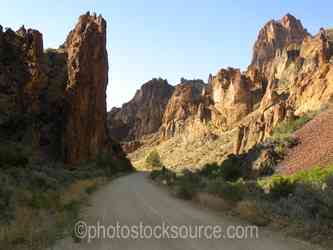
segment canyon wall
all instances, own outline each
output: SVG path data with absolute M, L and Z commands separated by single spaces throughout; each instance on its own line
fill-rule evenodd
M 157 132 L 162 123 L 162 118 L 168 102 L 174 90 L 173 86 L 169 85 L 167 81 L 160 78 L 158 79 L 155 78 L 142 85 L 142 86 L 136 93 L 132 100 L 125 104 L 120 108 L 113 108 L 108 114 L 108 123 L 111 135 L 118 140 L 125 141 L 129 141 L 139 139 L 144 136 Z
M 79 162 L 83 159 L 91 159 L 97 156 L 97 154 L 105 149 L 108 140 L 106 126 L 106 89 L 108 81 L 108 57 L 106 47 L 106 22 L 101 16 L 87 15 L 83 15 L 74 29 L 70 33 L 65 44 L 65 49 L 67 53 L 68 81 L 65 92 L 66 102 L 66 115 L 67 119 L 64 132 L 64 139 L 65 143 L 64 154 L 65 160 L 72 163 Z
M 88 12 L 80 17 L 76 26 L 69 34 L 64 44 L 57 49 L 48 49 L 44 51 L 42 34 L 36 30 L 21 28 L 16 32 L 10 29 L 3 30 L 0 26 L 0 137 L 2 141 L 22 142 L 31 145 L 36 157 L 42 159 L 60 160 L 70 165 L 75 165 L 85 161 L 95 159 L 100 153 L 109 152 L 115 157 L 124 157 L 123 152 L 110 137 L 107 129 L 106 98 L 106 89 L 108 81 L 108 58 L 106 46 L 106 21 L 100 16 L 92 15 Z
M 220 145 L 221 154 L 235 153 L 239 154 L 245 152 L 271 135 L 274 127 L 280 122 L 308 112 L 322 109 L 332 100 L 333 92 L 333 31 L 322 28 L 317 35 L 313 36 L 309 34 L 298 19 L 288 13 L 279 20 L 271 20 L 260 30 L 253 49 L 253 56 L 250 66 L 243 72 L 233 68 L 221 69 L 214 75 L 208 76 L 208 84 L 198 84 L 193 81 L 178 84 L 169 100 L 164 112 L 161 110 L 163 118 L 160 128 L 155 136 L 159 138 L 156 145 L 139 136 L 135 139 L 141 139 L 140 145 L 150 146 L 173 144 L 169 140 L 178 140 L 177 145 L 181 147 L 188 147 L 183 143 L 191 137 L 190 144 L 194 142 L 193 138 L 197 138 L 197 142 L 209 141 L 207 145 L 222 138 L 224 145 Z M 173 151 L 178 150 L 176 145 Z M 233 143 L 233 147 L 228 146 Z

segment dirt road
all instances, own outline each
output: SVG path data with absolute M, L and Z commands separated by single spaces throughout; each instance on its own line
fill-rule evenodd
M 143 173 L 137 173 L 120 178 L 95 193 L 91 200 L 91 205 L 83 213 L 82 217 L 86 224 L 97 228 L 99 222 L 103 227 L 100 227 L 100 238 L 108 235 L 113 238 L 117 222 L 120 227 L 127 226 L 139 226 L 141 222 L 141 228 L 148 226 L 160 226 L 164 223 L 168 225 L 175 225 L 195 229 L 200 225 L 204 226 L 211 225 L 220 226 L 225 236 L 228 226 L 234 228 L 235 225 L 247 225 L 235 219 L 224 216 L 194 205 L 190 202 L 186 202 L 172 197 L 169 193 L 152 183 L 146 177 Z M 61 250 L 88 249 L 93 250 L 195 250 L 288 250 L 315 250 L 316 248 L 307 244 L 293 239 L 287 238 L 279 234 L 270 232 L 259 228 L 258 239 L 250 239 L 250 235 L 248 232 L 248 239 L 206 239 L 201 235 L 202 239 L 183 239 L 179 238 L 175 239 L 108 239 L 97 239 L 96 232 L 91 229 L 91 236 L 96 236 L 88 243 L 87 236 L 80 243 L 76 243 L 70 238 L 58 242 L 54 249 Z M 107 231 L 108 227 L 114 228 L 108 232 L 104 233 L 103 226 Z M 231 236 L 235 237 L 233 230 L 230 230 Z M 126 235 L 128 231 L 124 230 L 122 234 Z M 151 235 L 148 229 L 146 236 Z M 182 237 L 187 233 L 183 231 Z M 85 230 L 81 230 L 82 236 Z M 157 235 L 161 236 L 160 230 Z

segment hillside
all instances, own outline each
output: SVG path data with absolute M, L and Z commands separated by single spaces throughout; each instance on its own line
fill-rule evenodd
M 298 139 L 298 144 L 287 151 L 285 158 L 279 165 L 278 168 L 281 173 L 292 174 L 298 171 L 310 169 L 311 167 L 318 166 L 327 166 L 333 162 L 333 109 L 331 108 L 321 113 L 303 127 L 294 133 L 293 136 Z
M 320 110 L 330 103 L 333 95 L 333 43 L 330 30 L 320 29 L 319 33 L 313 36 L 309 34 L 303 26 L 301 21 L 289 14 L 278 20 L 272 20 L 266 23 L 259 33 L 253 49 L 253 56 L 251 62 L 246 71 L 242 72 L 238 69 L 233 68 L 221 69 L 214 75 L 209 75 L 207 84 L 199 80 L 187 80 L 183 79 L 177 84 L 172 92 L 165 95 L 163 99 L 154 99 L 152 106 L 161 106 L 160 115 L 151 115 L 141 109 L 136 112 L 135 98 L 117 111 L 122 114 L 122 120 L 129 121 L 136 116 L 138 121 L 143 121 L 140 117 L 147 121 L 148 128 L 155 118 L 159 117 L 155 124 L 161 124 L 142 137 L 139 126 L 127 124 L 132 134 L 136 134 L 135 139 L 121 140 L 125 149 L 135 165 L 142 169 L 145 156 L 151 150 L 156 148 L 167 167 L 179 169 L 186 168 L 201 168 L 205 163 L 222 162 L 230 153 L 239 154 L 245 153 L 271 136 L 275 127 L 285 121 L 292 120 L 309 112 Z M 111 117 L 108 124 L 118 122 Z M 111 135 L 117 136 L 117 133 L 113 134 L 111 125 Z M 142 104 L 149 102 L 141 100 Z

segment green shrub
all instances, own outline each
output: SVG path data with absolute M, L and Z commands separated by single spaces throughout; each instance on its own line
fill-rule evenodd
M 32 196 L 31 199 L 28 203 L 32 208 L 39 209 L 60 209 L 62 206 L 60 202 L 60 197 L 59 193 L 49 192 L 40 192 L 34 191 L 36 192 L 32 192 Z
M 163 165 L 160 158 L 159 153 L 155 150 L 154 150 L 150 152 L 146 158 L 145 161 L 146 164 L 154 169 L 157 169 L 162 167 Z
M 212 194 L 217 195 L 222 198 L 228 201 L 235 202 L 242 200 L 243 197 L 245 192 L 245 188 L 244 183 L 240 182 L 241 181 L 233 183 L 227 182 L 223 179 L 222 178 L 218 178 L 218 179 L 213 180 L 207 184 L 206 191 Z
M 292 120 L 288 120 L 281 122 L 278 126 L 273 129 L 273 137 L 276 138 L 281 138 L 288 137 L 294 132 L 299 129 L 303 126 L 308 122 L 314 118 L 314 116 L 318 113 L 314 112 L 310 112 L 308 113 L 307 113 L 302 116 L 296 118 Z
M 258 174 L 258 176 L 262 177 L 267 176 L 271 176 L 274 172 L 277 165 L 277 160 L 275 156 L 275 155 L 271 157 L 269 157 L 260 163 L 259 167 L 255 170 L 251 170 L 254 172 L 256 171 Z
M 292 194 L 281 198 L 274 203 L 273 203 L 271 207 L 273 212 L 277 214 L 282 216 L 286 216 L 294 220 L 298 220 L 304 222 L 319 221 L 323 224 L 332 224 L 333 214 L 333 189 L 328 189 L 322 190 L 319 186 L 308 183 L 297 183 Z
M 308 170 L 304 170 L 296 173 L 289 177 L 293 180 L 297 182 L 308 183 L 316 183 L 321 184 L 328 181 L 330 176 L 333 176 L 333 164 L 332 166 L 324 167 L 315 167 Z
M 118 173 L 123 172 L 128 172 L 132 170 L 132 167 L 130 161 L 126 158 L 122 159 L 117 157 L 110 153 L 102 153 L 97 156 L 96 161 L 96 166 L 100 169 L 104 171 L 107 176 L 112 176 Z
M 279 200 L 280 198 L 287 197 L 293 193 L 294 191 L 296 186 L 294 181 L 289 178 L 284 177 L 280 176 L 274 176 L 270 185 L 270 193 L 271 197 L 275 200 Z
M 29 163 L 29 159 L 28 154 L 23 147 L 20 146 L 15 144 L 3 144 L 1 145 L 0 146 L 0 168 L 4 168 L 13 166 L 17 166 L 24 167 Z
M 187 181 L 180 181 L 175 187 L 175 192 L 176 196 L 182 199 L 186 200 L 190 200 L 193 198 L 197 191 L 197 187 L 194 184 L 194 183 Z
M 158 170 L 159 173 L 158 178 L 160 181 L 164 182 L 168 185 L 170 185 L 174 184 L 174 183 L 176 179 L 176 173 L 173 172 L 163 166 L 161 170 Z
M 241 158 L 233 154 L 230 154 L 225 161 L 223 161 L 221 165 L 216 164 L 218 163 L 206 164 L 204 168 L 198 172 L 198 174 L 204 177 L 211 179 L 213 179 L 221 177 L 225 180 L 228 181 L 236 181 L 242 177 L 243 177 L 245 173 L 245 169 L 243 169 L 243 162 Z
M 175 186 L 176 184 L 175 191 L 176 195 L 180 198 L 188 200 L 192 199 L 197 192 L 197 191 L 201 189 L 203 184 L 201 179 L 199 175 L 190 171 L 186 170 L 184 170 L 181 176 L 176 179 L 176 181 Z
M 202 176 L 210 179 L 214 179 L 222 176 L 222 170 L 221 166 L 220 166 L 215 162 L 216 163 L 211 163 L 205 164 L 205 166 L 197 173 Z
M 242 169 L 242 165 L 243 163 L 241 159 L 235 155 L 234 154 L 230 154 L 227 159 L 221 164 L 222 176 L 226 181 L 236 181 L 244 175 L 244 169 Z
M 297 145 L 298 143 L 298 142 L 297 138 L 290 136 L 289 136 L 285 135 L 287 136 L 275 138 L 273 141 L 274 149 L 275 153 L 277 154 L 280 159 L 283 159 L 286 153 L 287 149 L 291 148 Z
M 156 180 L 162 173 L 161 174 L 161 170 L 153 170 L 149 173 L 151 174 L 149 175 L 152 180 Z
M 61 188 L 61 183 L 56 179 L 43 172 L 35 171 L 29 171 L 30 173 L 29 185 L 28 185 L 30 189 L 38 191 L 57 190 Z

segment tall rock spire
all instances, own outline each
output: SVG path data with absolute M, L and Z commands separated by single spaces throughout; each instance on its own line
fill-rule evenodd
M 106 46 L 106 22 L 101 16 L 91 15 L 88 13 L 79 17 L 79 21 L 75 27 L 70 33 L 65 44 L 68 57 L 68 82 L 66 90 L 67 108 L 67 121 L 65 126 L 64 139 L 66 142 L 64 151 L 65 157 L 65 161 L 69 163 L 78 163 L 83 160 L 94 158 L 100 152 L 104 149 L 107 140 L 106 119 L 106 89 L 108 81 L 108 60 Z

